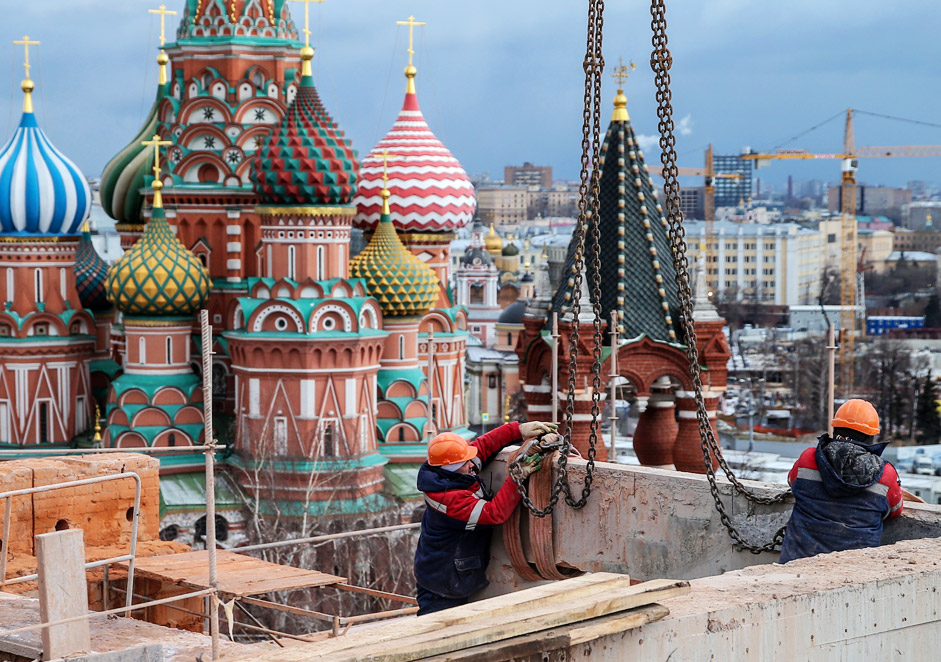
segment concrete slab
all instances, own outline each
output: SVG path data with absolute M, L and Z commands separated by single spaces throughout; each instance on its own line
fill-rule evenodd
M 153 646 L 161 646 L 163 656 L 153 659 L 163 662 L 192 662 L 202 654 L 204 659 L 210 659 L 211 637 L 196 633 L 159 626 L 134 619 L 119 617 L 99 617 L 89 620 L 93 652 L 87 656 L 89 662 L 129 662 L 150 659 L 123 655 L 131 655 L 130 651 L 141 650 L 152 651 Z M 41 635 L 39 630 L 7 636 L 3 636 L 3 629 L 12 629 L 40 622 L 39 615 L 39 600 L 0 592 L 0 660 L 5 653 L 33 660 L 39 658 L 42 650 Z M 220 643 L 223 654 L 250 651 L 254 646 L 234 643 L 222 638 Z M 112 652 L 118 657 L 98 658 L 92 656 Z

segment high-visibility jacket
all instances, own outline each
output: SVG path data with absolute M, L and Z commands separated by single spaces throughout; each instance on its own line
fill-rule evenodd
M 826 434 L 819 437 L 817 447 L 805 449 L 787 476 L 795 501 L 782 546 L 780 562 L 836 551 L 874 547 L 880 545 L 884 520 L 900 515 L 903 507 L 900 483 L 895 467 L 880 457 L 886 444 L 869 445 L 838 436 L 832 439 Z
M 420 468 L 417 481 L 418 489 L 423 492 L 426 504 L 415 558 L 414 569 L 417 584 L 432 593 L 449 598 L 465 598 L 487 586 L 486 570 L 490 557 L 490 544 L 493 527 L 506 521 L 521 499 L 515 483 L 509 477 L 492 500 L 479 478 L 472 474 L 461 474 L 430 465 L 426 462 Z M 478 458 L 485 464 L 507 445 L 522 443 L 518 422 L 513 422 L 490 431 L 470 443 L 478 449 Z

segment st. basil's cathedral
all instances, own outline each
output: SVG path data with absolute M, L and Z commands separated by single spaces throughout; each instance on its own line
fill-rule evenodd
M 584 455 L 591 443 L 592 309 L 587 282 L 598 277 L 604 341 L 617 342 L 616 353 L 604 348 L 600 375 L 632 386 L 639 418 L 632 445 L 642 464 L 704 471 L 692 387 L 689 378 L 667 225 L 619 88 L 602 152 L 599 198 L 600 263 L 584 264 L 579 290 L 576 233 L 556 284 L 545 260 L 527 281 L 525 299 L 499 312 L 495 255 L 511 258 L 496 233 L 476 221 L 471 242 L 452 281 L 451 241 L 474 218 L 475 192 L 461 164 L 431 132 L 418 105 L 411 16 L 405 101 L 391 129 L 362 161 L 318 95 L 312 75 L 309 33 L 302 43 L 285 0 L 185 0 L 175 42 L 160 44 L 158 90 L 141 129 L 105 167 L 100 183 L 101 207 L 115 222 L 125 253 L 109 267 L 96 252 L 85 228 L 92 196 L 82 172 L 52 145 L 35 120 L 27 48 L 23 114 L 19 127 L 0 153 L 0 350 L 0 447 L 103 445 L 116 448 L 172 447 L 185 449 L 161 457 L 161 524 L 169 539 L 198 529 L 205 501 L 201 453 L 184 450 L 204 443 L 203 380 L 211 380 L 216 435 L 226 446 L 215 503 L 235 531 L 249 502 L 257 513 L 297 518 L 350 517 L 363 524 L 413 517 L 421 506 L 414 479 L 431 435 L 448 430 L 471 438 L 468 420 L 465 381 L 467 346 L 494 345 L 502 360 L 515 353 L 514 370 L 530 418 L 562 418 L 552 407 L 553 346 L 568 358 L 573 329 L 579 329 L 579 360 L 556 367 L 560 395 L 573 383 L 572 442 Z M 700 284 L 693 318 L 711 422 L 726 384 L 729 350 L 720 319 Z M 203 374 L 196 312 L 206 309 L 213 328 L 211 374 Z M 351 254 L 352 229 L 362 229 L 367 246 Z M 602 442 L 596 458 L 608 458 Z

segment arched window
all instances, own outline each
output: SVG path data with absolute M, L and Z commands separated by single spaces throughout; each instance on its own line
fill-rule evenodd
M 401 360 L 405 358 L 405 340 L 404 336 L 399 336 L 399 359 Z
M 14 299 L 14 272 L 12 267 L 8 267 L 6 270 L 6 301 L 12 302 Z
M 293 246 L 288 246 L 288 278 L 295 280 L 296 278 L 296 266 L 295 262 L 296 258 L 296 248 Z
M 508 345 L 512 345 L 512 332 L 508 332 L 507 335 L 507 343 Z
M 146 361 L 146 343 L 144 337 L 139 337 L 138 350 L 139 355 L 138 358 L 138 363 L 143 365 Z
M 44 302 L 43 293 L 43 278 L 42 269 L 38 268 L 35 271 L 35 302 Z
M 60 268 L 60 290 L 61 296 L 63 300 L 67 300 L 67 291 L 66 268 Z
M 318 280 L 322 280 L 325 278 L 324 273 L 325 262 L 324 255 L 324 246 L 318 246 L 316 255 L 317 263 L 316 271 Z
M 169 365 L 173 363 L 173 354 L 172 337 L 167 337 L 166 342 L 166 363 Z
M 323 438 L 324 443 L 323 446 L 323 452 L 324 456 L 335 456 L 335 432 L 333 423 L 329 423 L 324 427 Z

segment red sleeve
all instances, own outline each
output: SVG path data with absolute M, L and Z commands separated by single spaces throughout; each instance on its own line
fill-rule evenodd
M 891 463 L 886 462 L 885 468 L 881 477 L 880 482 L 888 487 L 887 497 L 890 510 L 885 519 L 891 519 L 901 515 L 903 508 L 903 500 L 900 482 L 897 472 Z
M 478 451 L 478 456 L 482 463 L 486 463 L 498 452 L 508 445 L 522 442 L 522 437 L 518 422 L 510 422 L 492 430 L 476 438 L 470 445 L 477 447 Z
M 441 500 L 446 507 L 446 514 L 450 517 L 467 523 L 470 530 L 478 524 L 487 525 L 497 525 L 506 522 L 521 499 L 516 484 L 508 477 L 492 501 L 488 501 L 475 496 L 469 490 L 451 490 L 442 494 Z
M 816 447 L 812 447 L 804 450 L 789 472 L 787 480 L 789 485 L 792 485 L 797 476 L 798 470 L 801 468 L 805 468 L 817 470 L 816 457 L 815 458 Z

